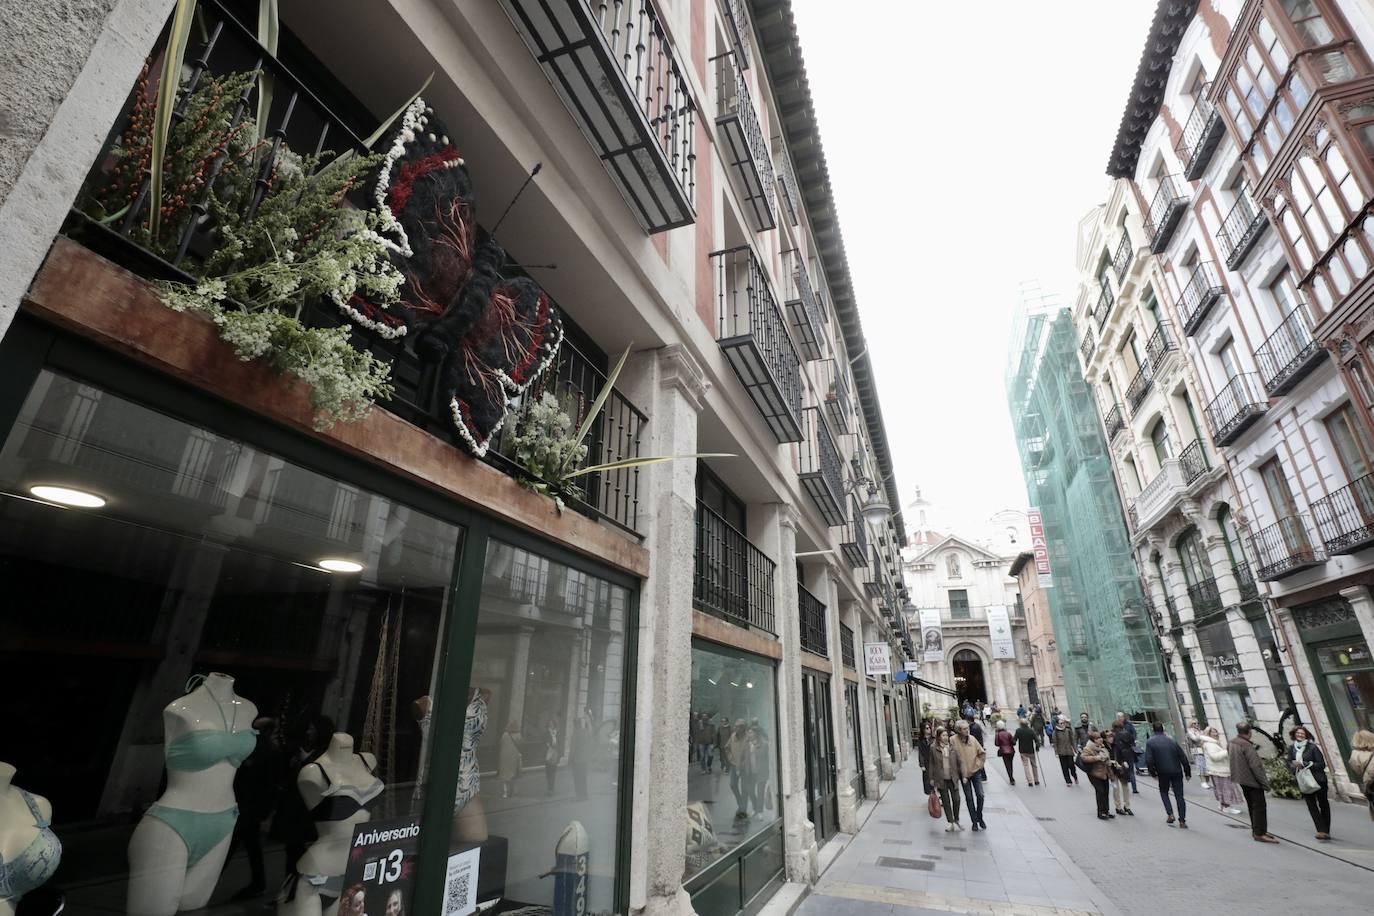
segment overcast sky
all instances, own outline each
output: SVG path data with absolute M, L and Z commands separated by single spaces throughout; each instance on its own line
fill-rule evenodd
M 1155 5 L 1154 0 L 850 0 L 794 0 L 795 14 L 865 331 L 875 367 L 902 503 L 910 501 L 917 485 L 966 525 L 977 525 L 1000 507 L 1024 507 L 1025 498 L 1002 382 L 1009 331 L 1021 281 L 1036 279 L 1070 305 L 1073 292 L 1075 229 L 1079 217 L 1104 200 L 1108 182 L 1104 171 Z

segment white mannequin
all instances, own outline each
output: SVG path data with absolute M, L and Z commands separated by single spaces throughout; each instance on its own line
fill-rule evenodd
M 372 771 L 376 766 L 376 757 L 370 753 L 356 754 L 352 737 L 345 733 L 336 733 L 323 753 L 313 762 L 302 769 L 297 781 L 297 786 L 308 810 L 313 811 L 327 796 L 340 794 L 341 789 L 367 794 L 380 791 L 380 782 Z M 318 839 L 309 846 L 296 864 L 296 871 L 301 875 L 335 877 L 343 875 L 347 866 L 354 825 L 370 820 L 369 810 L 361 809 L 344 819 L 315 821 Z M 336 916 L 339 900 L 327 903 L 313 885 L 303 879 L 297 881 L 293 898 L 279 903 L 279 916 Z
M 141 819 L 129 843 L 130 872 L 127 913 L 131 916 L 173 916 L 176 912 L 204 907 L 213 893 L 227 856 L 232 829 L 195 863 L 191 865 L 187 843 L 176 829 L 150 812 Z M 177 740 L 195 732 L 251 733 L 251 724 L 257 717 L 256 705 L 234 694 L 232 677 L 213 672 L 197 687 L 164 708 L 164 747 L 169 750 Z M 167 767 L 167 788 L 155 805 L 178 810 L 191 819 L 201 812 L 224 824 L 223 813 L 235 808 L 233 781 L 237 765 L 228 760 L 222 760 L 205 769 L 185 770 Z
M 0 860 L 10 866 L 28 850 L 31 843 L 40 836 L 42 830 L 35 822 L 35 816 L 18 788 L 11 784 L 17 768 L 0 760 Z M 52 810 L 50 803 L 42 797 L 31 796 L 44 822 L 51 820 Z M 0 898 L 0 916 L 14 916 L 14 898 Z

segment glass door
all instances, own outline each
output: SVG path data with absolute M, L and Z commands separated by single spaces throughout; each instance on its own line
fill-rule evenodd
M 833 738 L 828 678 L 806 671 L 802 678 L 806 746 L 805 751 L 809 816 L 813 823 L 818 842 L 823 842 L 838 830 Z
M 859 799 L 866 797 L 863 775 L 864 766 L 862 733 L 859 715 L 858 685 L 851 682 L 845 682 L 845 693 L 846 719 L 853 744 L 854 758 L 854 774 L 851 785 Z

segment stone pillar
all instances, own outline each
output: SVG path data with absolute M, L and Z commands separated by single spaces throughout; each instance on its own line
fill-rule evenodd
M 695 462 L 685 459 L 652 466 L 643 470 L 641 511 L 650 564 L 640 597 L 634 797 L 632 806 L 630 908 L 638 916 L 690 916 L 694 911 L 682 884 L 685 861 L 683 830 L 688 793 L 688 768 L 683 749 L 690 716 L 693 570 L 695 543 Z M 631 355 L 618 383 L 628 397 L 653 419 L 645 428 L 644 452 L 651 455 L 691 454 L 697 451 L 697 420 L 708 386 L 698 362 L 682 347 L 672 346 Z
M 832 559 L 827 563 L 821 583 L 822 591 L 819 595 L 826 604 L 826 631 L 832 670 L 829 693 L 832 710 L 831 716 L 835 757 L 838 826 L 841 832 L 852 835 L 857 829 L 858 798 L 852 784 L 855 778 L 861 771 L 862 763 L 855 759 L 855 751 L 846 713 L 845 686 L 845 670 L 841 646 L 840 573 L 837 562 Z
M 1367 645 L 1374 648 L 1374 601 L 1371 597 L 1371 590 L 1364 586 L 1354 586 L 1340 591 L 1340 595 L 1350 603 L 1357 619 L 1364 639 Z
M 1257 723 L 1276 723 L 1281 712 L 1253 627 L 1240 609 L 1242 601 L 1239 586 L 1220 526 L 1214 518 L 1200 519 L 1199 526 L 1205 535 L 1203 540 L 1208 561 L 1216 579 L 1223 607 L 1227 608 L 1226 620 L 1255 713 Z
M 889 726 L 885 712 L 885 699 L 887 692 L 887 687 L 880 678 L 875 678 L 873 696 L 875 735 L 877 743 L 877 762 L 880 779 L 891 780 L 895 774 L 894 762 L 888 747 Z M 882 642 L 884 637 L 880 625 L 865 619 L 863 630 L 866 642 Z
M 785 836 L 785 867 L 788 880 L 803 883 L 813 883 L 817 874 L 817 850 L 814 825 L 809 819 L 806 779 L 800 636 L 796 571 L 796 510 L 790 503 L 772 503 L 751 508 L 750 532 L 763 552 L 776 560 L 774 598 L 782 658 L 778 671 L 778 727 L 779 785 L 781 789 Z
M 864 673 L 863 646 L 866 636 L 861 603 L 857 601 L 848 601 L 846 611 L 846 617 L 854 633 L 856 658 L 859 673 L 857 713 L 859 717 L 863 748 L 863 759 L 857 763 L 862 773 L 867 799 L 878 799 L 881 772 L 879 763 L 881 752 L 878 740 L 878 730 L 874 721 L 873 708 L 868 688 L 869 681 Z

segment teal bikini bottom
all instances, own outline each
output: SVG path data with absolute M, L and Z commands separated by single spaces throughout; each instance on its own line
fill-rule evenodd
M 188 859 L 188 868 L 195 865 L 233 832 L 238 816 L 238 806 L 219 812 L 203 812 L 180 809 L 155 803 L 145 813 L 163 822 L 179 835 L 187 849 Z

